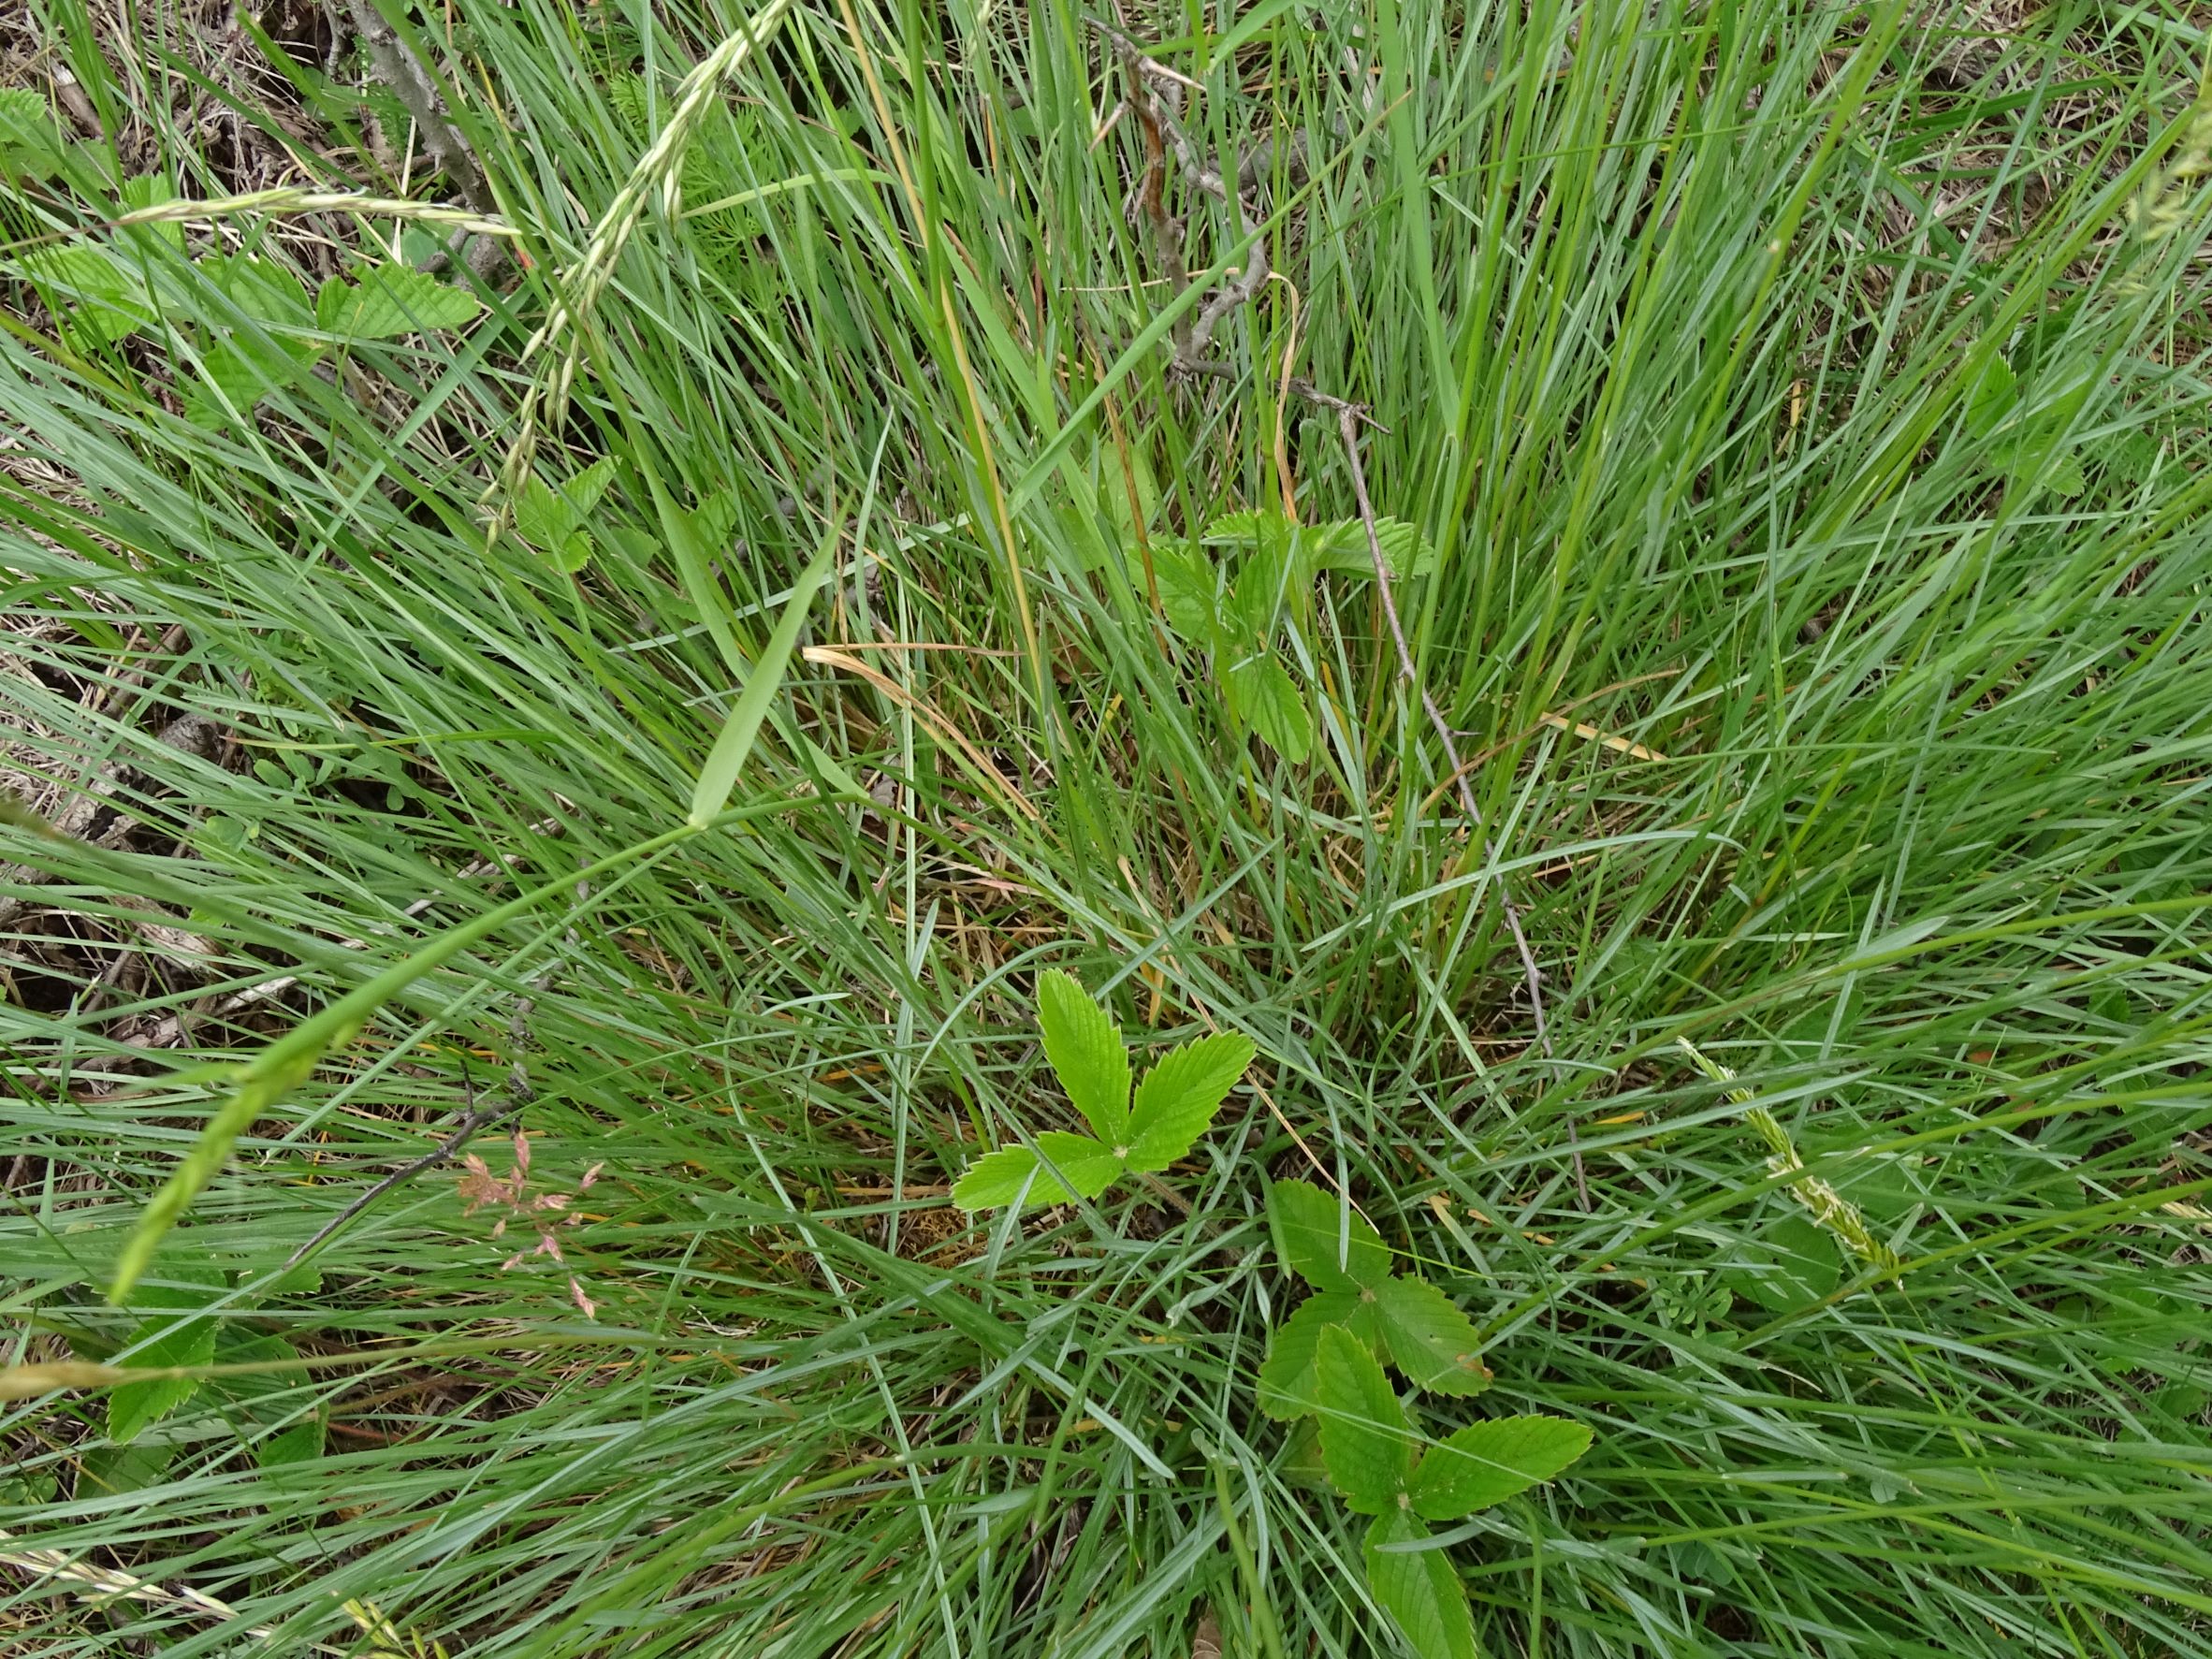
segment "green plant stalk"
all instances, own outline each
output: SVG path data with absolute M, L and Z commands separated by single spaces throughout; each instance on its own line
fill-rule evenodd
M 1251 1623 L 1263 1652 L 1272 1659 L 1288 1659 L 1273 1606 L 1237 1520 L 1234 1494 L 1226 1463 L 1217 1457 L 1212 1461 L 1215 1486 L 1230 1548 L 1249 1599 Z

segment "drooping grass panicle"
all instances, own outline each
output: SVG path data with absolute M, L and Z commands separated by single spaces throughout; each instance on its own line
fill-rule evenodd
M 560 293 L 544 323 L 524 345 L 525 361 L 549 348 L 558 348 L 551 369 L 531 384 L 518 411 L 516 433 L 494 485 L 484 498 L 494 531 L 505 526 L 513 502 L 531 475 L 536 446 L 544 430 L 564 420 L 573 386 L 586 348 L 584 332 L 624 248 L 656 193 L 662 195 L 672 218 L 680 208 L 675 194 L 686 150 L 726 80 L 739 70 L 788 15 L 793 0 L 768 0 L 692 68 L 676 89 L 666 123 L 598 221 L 581 260 L 560 277 Z
M 2147 243 L 2161 241 L 2182 228 L 2189 220 L 2188 205 L 2200 182 L 2212 174 L 2212 46 L 2208 46 L 2189 121 L 2171 157 L 2128 204 L 2128 220 L 2138 240 Z

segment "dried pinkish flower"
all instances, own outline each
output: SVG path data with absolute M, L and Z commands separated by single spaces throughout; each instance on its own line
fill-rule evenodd
M 495 1174 L 482 1157 L 471 1152 L 461 1157 L 462 1172 L 455 1187 L 466 1216 L 487 1207 L 503 1212 L 494 1223 L 490 1235 L 495 1241 L 503 1237 L 511 1221 L 526 1222 L 536 1236 L 535 1247 L 508 1256 L 498 1270 L 503 1273 L 542 1255 L 565 1267 L 557 1230 L 577 1223 L 582 1217 L 568 1212 L 573 1200 L 595 1184 L 605 1165 L 594 1164 L 582 1176 L 575 1192 L 529 1192 L 530 1141 L 519 1128 L 513 1137 L 514 1163 L 507 1174 Z M 596 1317 L 596 1303 L 585 1291 L 581 1281 L 572 1273 L 569 1279 L 571 1299 L 589 1317 Z

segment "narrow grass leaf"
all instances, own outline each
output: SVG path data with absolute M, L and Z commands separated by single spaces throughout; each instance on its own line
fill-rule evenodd
M 65 1389 L 91 1389 L 124 1384 L 131 1379 L 131 1370 L 86 1361 L 57 1361 L 0 1369 L 0 1402 L 21 1401 Z
M 688 820 L 693 829 L 704 828 L 725 807 L 768 709 L 782 682 L 798 634 L 805 622 L 809 602 L 833 567 L 836 543 L 832 540 L 799 576 L 776 627 L 749 677 L 744 689 L 701 769 Z
M 229 1154 L 236 1141 L 254 1122 L 309 1079 L 327 1049 L 346 1040 L 395 996 L 456 955 L 549 899 L 607 873 L 652 856 L 710 827 L 687 824 L 614 853 L 530 891 L 443 935 L 294 1027 L 237 1070 L 235 1087 L 177 1169 L 148 1203 L 119 1258 L 109 1300 L 119 1303 L 138 1282 L 163 1239 Z M 711 823 L 734 822 L 799 806 L 798 800 L 777 799 L 720 814 Z

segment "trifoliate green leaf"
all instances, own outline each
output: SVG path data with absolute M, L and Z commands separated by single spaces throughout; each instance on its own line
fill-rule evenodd
M 1218 516 L 1207 523 L 1201 537 L 1207 544 L 1247 548 L 1258 547 L 1272 538 L 1283 538 L 1288 521 L 1280 514 L 1246 509 Z
M 1431 1536 L 1419 1520 L 1410 1512 L 1394 1507 L 1378 1517 L 1368 1533 L 1363 1554 L 1375 1598 L 1396 1622 L 1413 1652 L 1423 1659 L 1478 1659 L 1472 1621 L 1464 1588 L 1442 1549 L 1395 1550 L 1386 1546 L 1421 1543 Z
M 1096 1198 L 1121 1174 L 1126 1163 L 1113 1150 L 1086 1136 L 1061 1131 L 1046 1131 L 1035 1137 L 1042 1157 L 1070 1184 L 1075 1194 L 1085 1199 Z M 1050 1199 L 1033 1198 L 1034 1202 L 1066 1201 L 1063 1194 Z
M 2087 490 L 2087 479 L 2078 452 L 2069 450 L 2050 463 L 2043 482 L 2043 490 L 2066 501 L 2074 501 Z
M 1040 1173 L 1035 1153 L 1028 1146 L 1006 1146 L 972 1161 L 952 1190 L 952 1199 L 956 1206 L 971 1212 L 1023 1201 L 1042 1201 L 1029 1196 L 1038 1185 L 1058 1190 L 1058 1183 Z
M 1258 644 L 1273 637 L 1278 618 L 1288 616 L 1296 623 L 1303 623 L 1310 611 L 1310 571 L 1293 564 L 1294 543 L 1287 535 L 1264 539 L 1247 554 L 1232 584 L 1225 615 L 1247 642 Z
M 80 1498 L 141 1491 L 163 1483 L 180 1448 L 170 1444 L 123 1444 L 111 1442 L 91 1446 L 80 1458 L 75 1493 Z
M 130 1346 L 147 1343 L 122 1363 L 132 1371 L 208 1365 L 212 1357 L 218 1323 L 212 1318 L 169 1315 L 145 1320 L 131 1333 Z M 119 1445 L 132 1440 L 149 1424 L 167 1415 L 196 1394 L 200 1385 L 196 1378 L 166 1376 L 122 1383 L 110 1391 L 108 1402 L 109 1438 Z
M 125 212 L 138 211 L 175 201 L 178 195 L 167 177 L 154 173 L 125 179 L 119 191 L 121 210 Z M 156 222 L 135 228 L 141 234 L 149 235 L 177 251 L 182 252 L 184 226 L 180 222 Z
M 47 289 L 62 332 L 75 349 L 84 352 L 154 322 L 155 311 L 138 274 L 119 262 L 109 250 L 101 246 L 79 245 L 39 252 L 25 259 L 25 269 L 32 278 Z
M 260 1440 L 254 1448 L 257 1465 L 264 1470 L 275 1469 L 311 1461 L 322 1455 L 327 1427 L 320 1413 L 310 1415 Z
M 1413 1444 L 1410 1426 L 1382 1368 L 1363 1343 L 1339 1324 L 1321 1330 L 1316 1360 L 1316 1412 L 1323 1455 L 1330 1478 L 1355 1512 L 1377 1516 L 1397 1508 L 1413 1472 Z
M 1454 1520 L 1490 1506 L 1556 1476 L 1588 1450 L 1593 1436 L 1586 1425 L 1561 1419 L 1529 1415 L 1488 1420 L 1464 1427 L 1428 1453 L 1412 1477 L 1411 1492 L 1414 1510 L 1432 1521 Z
M 314 325 L 313 307 L 298 277 L 274 260 L 240 253 L 219 261 L 202 263 L 201 269 L 211 269 L 216 284 L 245 314 L 270 325 L 287 328 L 311 329 Z
M 1390 1257 L 1376 1230 L 1357 1212 L 1306 1182 L 1284 1179 L 1273 1184 L 1268 1194 L 1269 1219 L 1277 1250 L 1286 1266 L 1320 1290 L 1353 1290 L 1378 1287 L 1390 1279 Z
M 1165 1056 L 1138 1084 L 1128 1128 L 1128 1166 L 1138 1171 L 1161 1171 L 1186 1153 L 1212 1122 L 1227 1094 L 1242 1077 L 1256 1053 L 1254 1045 L 1239 1033 L 1217 1033 L 1187 1044 Z
M 1325 1492 L 1330 1490 L 1319 1445 L 1317 1427 L 1314 1419 L 1309 1415 L 1299 1419 L 1275 1464 L 1275 1472 L 1288 1484 L 1304 1490 Z
M 1741 1240 L 1720 1275 L 1728 1289 L 1750 1298 L 1772 1313 L 1788 1316 L 1809 1306 L 1834 1291 L 1841 1278 L 1841 1258 L 1837 1243 L 1801 1214 L 1785 1214 L 1755 1233 Z
M 1317 527 L 1310 559 L 1314 571 L 1331 571 L 1356 577 L 1373 575 L 1373 559 L 1364 526 L 1356 519 Z M 1383 552 L 1385 563 L 1394 578 L 1410 579 L 1430 575 L 1434 563 L 1434 551 L 1413 525 L 1395 518 L 1378 517 L 1375 521 L 1376 541 Z
M 2009 364 L 2000 356 L 1992 356 L 1966 397 L 1964 415 L 1969 430 L 1975 437 L 1986 437 L 2016 411 L 2018 403 L 2017 380 Z
M 582 560 L 570 564 L 579 532 L 613 481 L 615 462 L 612 457 L 603 458 L 556 486 L 533 474 L 515 500 L 515 528 L 523 538 L 556 560 L 568 572 L 580 567 Z M 580 549 L 587 560 L 590 546 L 587 539 Z
M 1071 1191 L 1040 1163 L 1038 1154 L 1024 1146 L 1010 1146 L 987 1155 L 972 1163 L 953 1189 L 953 1203 L 970 1212 L 1014 1203 L 1031 1207 L 1069 1202 Z M 1039 1150 L 1083 1198 L 1097 1197 L 1120 1172 L 1123 1165 L 1111 1150 L 1087 1137 L 1050 1130 L 1037 1137 Z
M 577 529 L 580 515 L 560 491 L 534 474 L 528 479 L 514 502 L 514 528 L 524 539 L 542 548 L 556 547 Z
M 1322 571 L 1332 571 L 1355 576 L 1373 575 L 1373 561 L 1363 523 L 1356 518 L 1297 527 L 1297 579 L 1302 581 Z M 1207 524 L 1201 537 L 1206 544 L 1260 550 L 1288 547 L 1292 541 L 1290 525 L 1281 513 L 1243 511 L 1218 517 Z M 1395 518 L 1379 516 L 1375 520 L 1376 539 L 1383 550 L 1386 566 L 1394 577 L 1406 578 L 1428 575 L 1433 563 L 1433 552 L 1413 525 Z
M 217 1363 L 226 1366 L 296 1364 L 298 1360 L 298 1350 L 285 1339 L 227 1325 L 219 1332 L 215 1347 Z M 244 1373 L 214 1379 L 210 1387 L 231 1400 L 253 1406 L 298 1385 L 304 1372 L 268 1371 Z
M 0 174 L 34 181 L 47 179 L 62 169 L 65 151 L 65 138 L 51 114 L 45 97 L 25 88 L 0 88 Z
M 1435 1287 L 1417 1278 L 1398 1277 L 1375 1286 L 1376 1309 L 1390 1357 L 1407 1379 L 1425 1390 L 1455 1396 L 1473 1395 L 1487 1388 L 1491 1377 L 1478 1354 L 1479 1337 L 1470 1318 Z
M 1112 1147 L 1128 1143 L 1130 1070 L 1122 1033 L 1110 1015 L 1070 975 L 1057 969 L 1041 974 L 1038 983 L 1039 1020 L 1046 1055 L 1070 1099 L 1101 1142 Z
M 736 529 L 740 504 L 736 489 L 726 488 L 706 498 L 688 515 L 691 530 L 699 544 L 711 556 L 720 556 Z
M 1162 610 L 1171 630 L 1180 637 L 1194 645 L 1210 647 L 1219 630 L 1219 575 L 1202 549 L 1187 542 L 1160 537 L 1150 544 L 1151 569 Z M 1142 580 L 1142 561 L 1133 561 L 1133 568 Z

